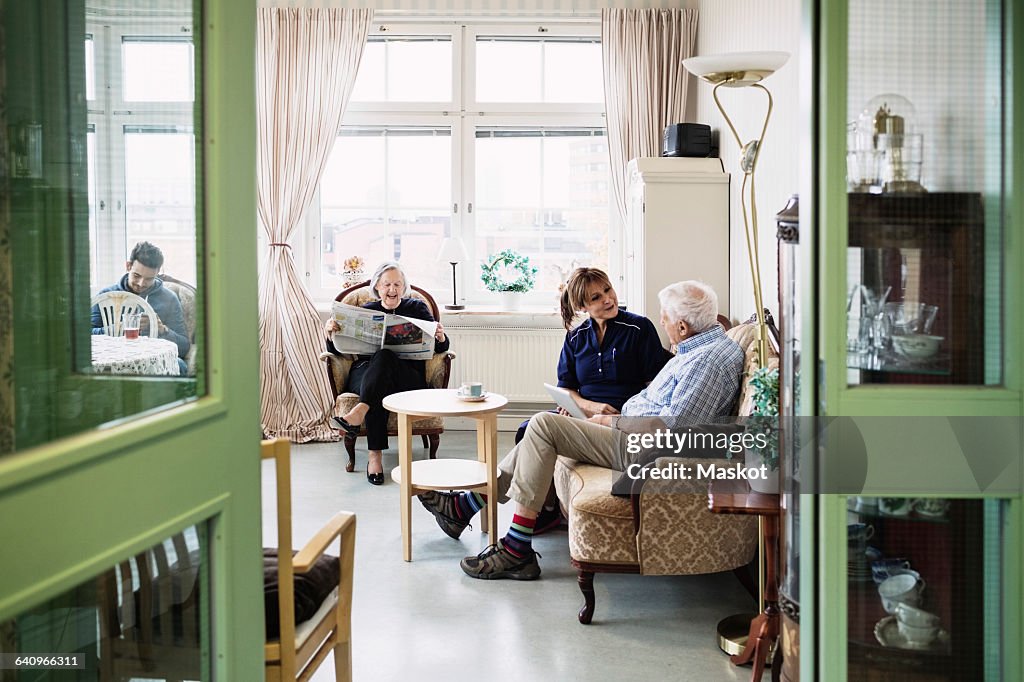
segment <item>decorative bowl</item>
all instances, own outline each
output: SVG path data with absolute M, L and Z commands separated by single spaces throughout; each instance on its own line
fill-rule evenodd
M 891 338 L 894 349 L 899 353 L 911 359 L 926 359 L 932 357 L 937 353 L 940 343 L 945 337 L 923 334 L 909 334 L 905 335 L 893 335 Z

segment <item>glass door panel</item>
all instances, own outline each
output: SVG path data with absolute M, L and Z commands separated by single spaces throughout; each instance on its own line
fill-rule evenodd
M 847 136 L 848 237 L 846 302 L 848 384 L 947 384 L 998 385 L 1001 381 L 1002 319 L 999 292 L 1001 278 L 1002 194 L 1003 76 L 997 58 L 1003 49 L 1001 4 L 984 0 L 888 3 L 871 0 L 850 4 L 848 29 Z
M 888 681 L 984 680 L 986 656 L 998 658 L 998 632 L 985 632 L 987 616 L 999 617 L 998 595 L 1003 592 L 999 576 L 1003 558 L 997 548 L 1002 542 L 1000 517 L 1003 504 L 997 500 L 860 496 L 847 498 L 848 679 Z

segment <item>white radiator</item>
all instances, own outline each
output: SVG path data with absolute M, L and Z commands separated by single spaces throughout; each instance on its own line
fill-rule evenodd
M 450 350 L 457 356 L 452 363 L 450 387 L 457 388 L 464 381 L 481 381 L 486 391 L 493 391 L 505 396 L 511 402 L 552 402 L 542 385 L 545 382 L 556 384 L 558 360 L 566 332 L 557 328 L 538 329 L 516 328 L 453 327 L 446 324 L 445 329 L 451 340 Z

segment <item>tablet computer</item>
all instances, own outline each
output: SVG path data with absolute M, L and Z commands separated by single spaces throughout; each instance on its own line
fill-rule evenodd
M 544 387 L 555 402 L 573 417 L 583 419 L 587 419 L 586 415 L 574 400 L 572 396 L 566 389 L 548 384 L 544 382 Z

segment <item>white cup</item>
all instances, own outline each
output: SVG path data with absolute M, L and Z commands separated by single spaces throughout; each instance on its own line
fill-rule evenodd
M 925 581 L 907 573 L 901 573 L 887 578 L 879 585 L 878 589 L 885 611 L 893 615 L 899 602 L 917 606 L 920 602 L 922 592 L 925 586 Z
M 482 397 L 483 393 L 483 384 L 480 382 L 463 382 L 460 387 L 459 394 L 463 397 L 471 397 L 473 398 Z
M 897 626 L 899 631 L 906 639 L 910 644 L 918 646 L 925 646 L 931 643 L 936 637 L 938 633 L 938 626 L 933 626 L 919 627 L 911 625 L 902 621 L 898 621 Z
M 917 607 L 904 603 L 900 603 L 896 605 L 896 616 L 898 621 L 912 627 L 919 628 L 933 628 L 939 625 L 940 620 L 938 615 L 923 610 Z

